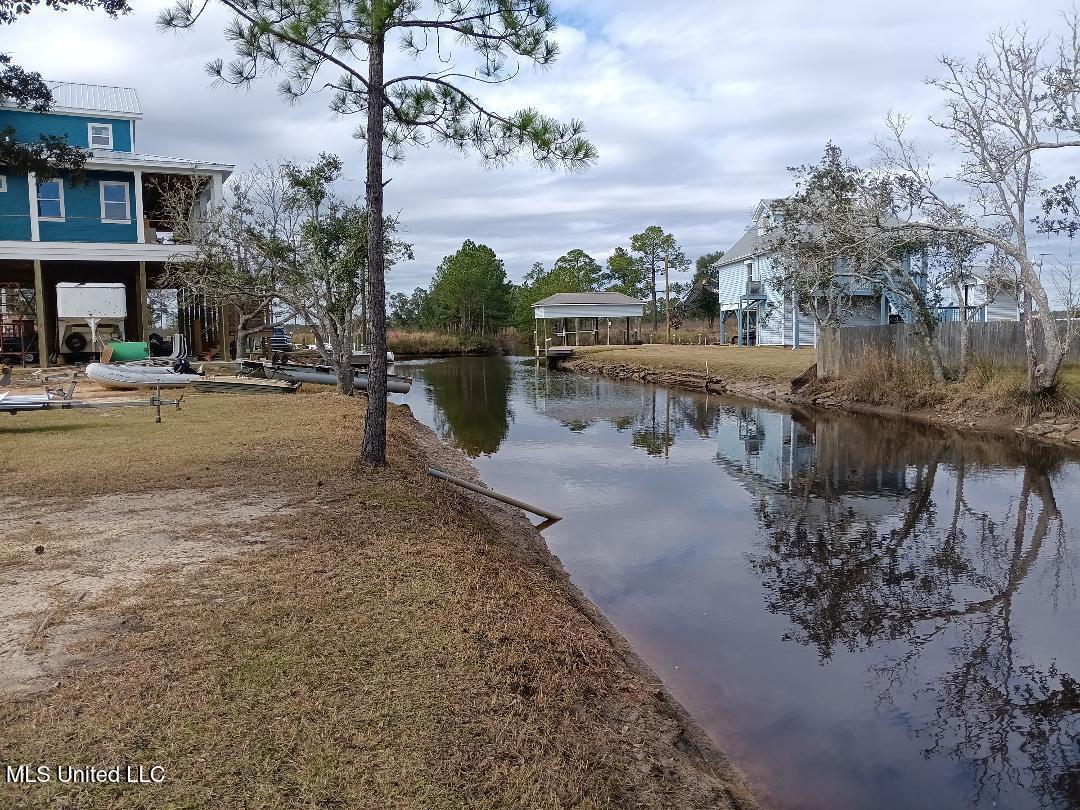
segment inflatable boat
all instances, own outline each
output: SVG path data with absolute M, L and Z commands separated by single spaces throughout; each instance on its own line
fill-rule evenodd
M 203 379 L 203 375 L 193 370 L 189 372 L 175 370 L 173 364 L 135 363 L 114 364 L 92 363 L 87 365 L 84 374 L 91 380 L 107 388 L 120 389 L 130 389 L 186 386 L 195 381 Z

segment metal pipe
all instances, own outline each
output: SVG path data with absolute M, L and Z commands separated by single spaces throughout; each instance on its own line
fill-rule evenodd
M 500 501 L 546 518 L 552 522 L 561 521 L 562 517 L 540 508 L 483 487 L 434 468 L 429 468 L 428 472 L 431 476 L 442 479 L 474 492 Z

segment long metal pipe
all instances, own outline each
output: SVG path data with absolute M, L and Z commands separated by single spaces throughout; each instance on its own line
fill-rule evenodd
M 546 518 L 551 522 L 561 521 L 562 517 L 548 511 L 519 500 L 488 489 L 468 481 L 449 474 L 435 468 L 429 468 L 428 472 L 431 476 L 442 479 L 474 492 L 500 501 Z

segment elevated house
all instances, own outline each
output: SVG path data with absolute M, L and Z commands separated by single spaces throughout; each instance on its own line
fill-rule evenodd
M 56 283 L 124 283 L 127 296 L 126 338 L 146 339 L 149 333 L 148 290 L 158 286 L 165 263 L 173 256 L 194 250 L 182 243 L 170 227 L 162 190 L 189 177 L 202 178 L 188 214 L 192 221 L 222 198 L 222 185 L 234 168 L 229 164 L 150 154 L 136 150 L 142 112 L 135 89 L 65 82 L 49 82 L 55 100 L 47 114 L 28 110 L 0 100 L 0 130 L 11 129 L 17 142 L 36 142 L 40 135 L 60 136 L 88 153 L 82 177 L 64 174 L 48 181 L 0 166 L 0 284 L 10 292 L 32 290 L 41 365 L 64 349 L 56 343 Z M 229 329 L 226 315 L 184 290 L 178 291 L 179 325 L 194 349 L 228 353 Z
M 817 325 L 815 319 L 806 313 L 809 307 L 805 301 L 798 307 L 789 295 L 775 289 L 768 283 L 776 256 L 770 248 L 769 233 L 775 221 L 774 200 L 761 200 L 755 209 L 750 226 L 743 235 L 714 266 L 718 269 L 718 292 L 722 337 L 737 345 L 812 346 L 817 343 Z M 852 276 L 846 310 L 843 314 L 843 326 L 862 326 L 911 321 L 912 316 L 906 304 L 878 285 L 867 283 Z M 975 272 L 964 291 L 967 307 L 976 309 L 972 316 L 976 321 L 999 320 L 1016 320 L 1019 315 L 1015 297 L 1005 293 L 989 294 L 985 275 Z M 898 272 L 914 274 L 916 283 L 925 284 L 924 258 L 917 255 L 903 258 Z M 958 303 L 950 299 L 943 302 L 938 314 L 942 320 L 958 320 Z

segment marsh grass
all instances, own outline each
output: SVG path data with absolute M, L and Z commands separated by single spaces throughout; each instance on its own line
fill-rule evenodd
M 498 343 L 494 339 L 468 335 L 459 335 L 435 331 L 389 330 L 387 338 L 388 349 L 396 354 L 402 355 L 421 356 L 452 354 L 473 354 L 495 352 L 498 348 Z
M 870 352 L 865 355 L 852 374 L 827 384 L 829 388 L 843 397 L 860 403 L 893 408 L 904 411 L 939 410 L 978 418 L 994 416 L 1025 422 L 1048 412 L 1063 420 L 1080 417 L 1080 368 L 1068 367 L 1062 370 L 1058 385 L 1050 391 L 1034 394 L 1027 390 L 1026 375 L 1022 369 L 1004 368 L 984 363 L 975 363 L 964 378 L 938 383 L 924 364 L 902 362 L 887 355 Z

